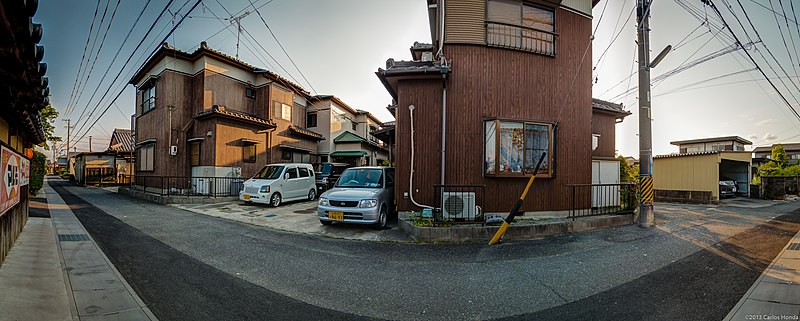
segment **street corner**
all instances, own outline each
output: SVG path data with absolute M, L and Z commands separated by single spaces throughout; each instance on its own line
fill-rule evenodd
M 414 240 L 397 227 L 396 222 L 391 221 L 386 229 L 377 230 L 368 225 L 348 224 L 335 224 L 326 226 L 321 224 L 317 218 L 316 201 L 310 201 L 286 203 L 278 207 L 260 204 L 250 204 L 239 201 L 230 201 L 213 204 L 169 204 L 173 207 L 196 213 L 238 222 L 290 232 L 338 239 L 380 242 L 410 242 Z

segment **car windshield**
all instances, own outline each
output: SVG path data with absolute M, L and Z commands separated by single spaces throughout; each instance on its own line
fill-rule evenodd
M 284 167 L 285 166 L 265 166 L 264 168 L 255 175 L 254 174 L 253 179 L 278 179 L 283 171 Z
M 336 187 L 347 187 L 370 188 L 382 188 L 382 177 L 383 171 L 380 169 L 367 169 L 363 168 L 361 169 L 346 169 L 337 182 Z
M 333 170 L 333 164 L 323 164 L 321 168 L 320 173 L 325 174 L 330 174 Z
M 720 185 L 733 186 L 735 186 L 735 182 L 733 181 L 719 181 Z

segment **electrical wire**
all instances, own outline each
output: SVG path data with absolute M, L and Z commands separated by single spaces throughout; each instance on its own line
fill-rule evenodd
M 98 0 L 96 6 L 93 19 L 88 33 L 87 34 L 87 39 L 84 47 L 80 65 L 78 71 L 79 71 L 83 68 L 83 64 L 86 57 L 86 52 L 88 48 L 88 45 L 91 39 L 92 30 L 93 30 L 100 4 L 102 0 Z M 71 112 L 70 107 L 76 90 L 79 77 L 79 72 L 76 72 L 76 74 L 72 89 L 70 95 L 65 113 Z

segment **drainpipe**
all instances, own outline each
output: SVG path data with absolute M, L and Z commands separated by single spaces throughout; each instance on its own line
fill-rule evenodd
M 445 181 L 446 153 L 446 107 L 446 74 L 442 74 L 442 120 L 441 129 L 442 133 L 441 142 L 441 172 L 440 185 L 445 185 Z

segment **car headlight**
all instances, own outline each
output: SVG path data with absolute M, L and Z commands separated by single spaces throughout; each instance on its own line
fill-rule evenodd
M 367 208 L 376 207 L 378 202 L 377 201 L 376 199 L 366 199 L 360 201 L 358 207 L 361 208 Z
M 270 191 L 270 187 L 269 185 L 265 185 L 261 187 L 260 192 L 263 193 L 269 193 Z
M 320 198 L 319 203 L 317 203 L 321 206 L 328 206 L 329 204 L 329 200 L 326 198 Z

